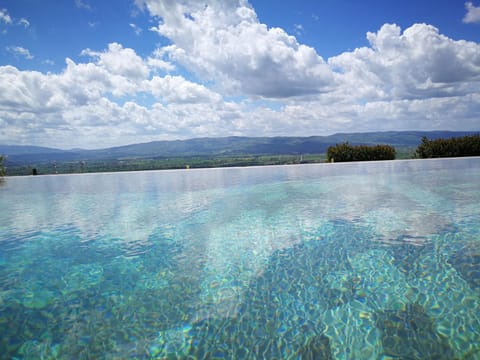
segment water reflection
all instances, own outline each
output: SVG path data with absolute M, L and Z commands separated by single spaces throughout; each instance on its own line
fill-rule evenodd
M 85 358 L 105 354 L 143 358 L 177 356 L 254 358 L 257 353 L 267 358 L 280 357 L 371 358 L 436 354 L 423 338 L 440 346 L 445 354 L 475 354 L 480 325 L 475 315 L 479 310 L 477 241 L 480 231 L 479 183 L 471 180 L 480 176 L 479 159 L 454 161 L 398 162 L 178 171 L 11 178 L 0 191 L 0 324 L 11 324 L 3 330 L 0 351 L 11 356 L 27 357 L 33 354 L 54 358 Z M 465 171 L 450 171 L 466 164 Z

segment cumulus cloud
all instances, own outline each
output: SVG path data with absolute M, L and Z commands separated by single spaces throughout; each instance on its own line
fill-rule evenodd
M 145 82 L 146 89 L 148 89 L 154 96 L 161 97 L 169 103 L 211 103 L 220 101 L 222 97 L 218 94 L 213 92 L 202 85 L 190 82 L 179 76 L 172 76 L 168 75 L 162 78 L 155 75 L 150 81 Z
M 157 138 L 183 135 L 206 134 L 211 132 L 211 125 L 219 131 L 224 128 L 222 114 L 226 114 L 226 104 L 220 95 L 199 84 L 193 83 L 180 76 L 164 76 L 152 75 L 148 64 L 150 59 L 143 59 L 133 50 L 112 42 L 105 51 L 85 50 L 81 53 L 91 60 L 85 63 L 76 63 L 70 59 L 66 59 L 66 67 L 62 72 L 57 74 L 34 71 L 22 71 L 12 66 L 0 66 L 0 117 L 4 129 L 0 134 L 0 142 L 8 142 L 14 139 L 20 143 L 34 143 L 46 145 L 54 137 L 56 146 L 107 146 Z M 139 105 L 144 97 L 152 104 L 148 106 Z
M 169 45 L 160 47 L 145 58 L 119 43 L 111 43 L 104 49 L 84 49 L 80 62 L 67 58 L 65 68 L 56 74 L 20 70 L 12 66 L 0 66 L 0 143 L 11 142 L 66 147 L 103 147 L 150 140 L 233 135 L 259 136 L 328 134 L 337 132 L 393 130 L 478 130 L 478 116 L 480 109 L 480 43 L 449 39 L 432 25 L 416 24 L 403 30 L 395 24 L 386 24 L 376 31 L 367 34 L 368 45 L 325 60 L 312 48 L 299 43 L 297 39 L 281 29 L 268 27 L 259 21 L 253 8 L 245 0 L 171 1 L 136 0 L 146 7 L 157 23 L 153 30 L 170 40 Z
M 313 48 L 300 44 L 295 38 L 279 28 L 270 28 L 259 22 L 255 12 L 248 2 L 231 0 L 227 1 L 213 0 L 199 2 L 192 0 L 180 2 L 146 0 L 142 2 L 153 15 L 161 18 L 159 25 L 153 29 L 161 35 L 170 39 L 174 43 L 165 49 L 169 54 L 170 58 L 180 63 L 193 71 L 201 78 L 214 81 L 224 90 L 232 93 L 239 92 L 254 96 L 280 98 L 318 93 L 329 90 L 335 81 L 335 77 L 325 62 Z
M 103 74 L 102 78 L 107 79 L 105 83 L 115 96 L 120 96 L 136 92 L 139 85 L 149 74 L 150 70 L 141 57 L 138 56 L 133 49 L 125 48 L 121 45 L 117 43 L 110 43 L 106 51 L 100 52 L 89 49 L 83 50 L 81 55 L 90 57 L 95 60 L 95 72 Z
M 164 48 L 157 48 L 153 53 L 148 59 L 148 64 L 151 68 L 160 70 L 168 72 L 172 71 L 176 69 L 176 66 L 171 62 L 167 59 L 168 56 Z
M 352 52 L 346 52 L 338 56 L 329 59 L 329 64 L 342 74 L 342 79 L 345 83 L 344 90 L 351 89 L 350 96 L 358 98 L 378 100 L 415 99 L 463 95 L 474 91 L 480 84 L 480 47 L 478 43 L 463 41 L 455 41 L 440 34 L 438 29 L 430 25 L 422 24 L 416 24 L 407 29 L 402 33 L 399 26 L 392 24 L 386 24 L 376 33 L 368 33 L 367 38 L 370 43 L 370 47 L 359 48 Z
M 91 57 L 95 59 L 98 65 L 113 74 L 123 76 L 132 79 L 141 79 L 148 75 L 149 69 L 144 63 L 141 57 L 137 55 L 133 49 L 129 48 L 123 48 L 122 44 L 114 43 L 110 43 L 107 50 L 102 52 L 94 51 L 90 49 L 83 50 L 81 54 L 82 55 Z
M 22 71 L 12 66 L 2 66 L 0 69 L 1 88 L 0 95 L 1 110 L 16 113 L 23 113 L 42 114 L 61 109 L 68 104 L 60 100 L 65 96 L 59 89 L 56 76 L 50 75 L 46 75 L 36 71 Z
M 465 23 L 480 23 L 480 6 L 476 7 L 472 2 L 466 2 L 465 5 L 467 12 L 468 13 L 464 16 L 463 21 Z

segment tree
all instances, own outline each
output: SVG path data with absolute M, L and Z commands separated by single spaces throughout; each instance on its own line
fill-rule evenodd
M 3 155 L 0 155 L 0 177 L 2 177 L 6 175 L 5 169 L 3 163 L 3 162 L 5 158 Z
M 365 161 L 384 160 L 395 160 L 396 152 L 394 147 L 387 145 L 376 145 L 372 146 L 362 145 L 353 146 L 347 142 L 342 144 L 338 144 L 334 146 L 330 146 L 327 150 L 328 161 L 331 162 Z
M 417 156 L 421 158 L 455 157 L 474 156 L 480 156 L 480 134 L 468 136 L 444 139 L 442 138 L 431 140 L 426 137 L 423 137 L 421 142 L 416 151 Z

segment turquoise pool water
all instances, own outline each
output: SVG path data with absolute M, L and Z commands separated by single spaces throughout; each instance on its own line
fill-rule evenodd
M 480 158 L 404 161 L 247 168 L 26 177 L 8 178 L 0 187 L 0 359 L 160 359 L 165 358 L 226 359 L 480 359 Z

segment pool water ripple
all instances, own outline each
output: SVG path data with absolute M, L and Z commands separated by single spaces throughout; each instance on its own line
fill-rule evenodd
M 88 359 L 92 358 L 183 359 L 383 359 L 388 358 L 421 359 L 480 359 L 480 183 L 480 158 L 465 159 L 229 169 L 9 178 L 0 187 L 0 359 Z

